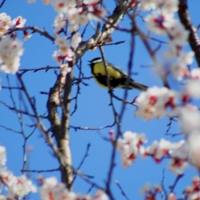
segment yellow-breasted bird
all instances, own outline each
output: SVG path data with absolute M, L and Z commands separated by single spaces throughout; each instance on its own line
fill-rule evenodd
M 146 90 L 147 88 L 147 86 L 136 82 L 132 79 L 128 77 L 128 74 L 119 68 L 110 63 L 106 62 L 107 68 L 107 72 L 110 78 L 110 85 L 111 89 L 118 88 L 131 89 Z M 95 58 L 92 60 L 88 62 L 90 62 L 89 64 L 91 68 L 91 72 L 93 75 L 97 83 L 101 86 L 105 88 L 108 88 L 107 79 L 106 73 L 104 65 L 102 58 L 98 57 L 99 58 Z

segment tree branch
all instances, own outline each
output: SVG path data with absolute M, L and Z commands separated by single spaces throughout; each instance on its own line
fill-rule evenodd
M 53 42 L 54 42 L 54 37 L 49 34 L 45 29 L 43 30 L 40 29 L 34 26 L 28 26 L 26 27 L 20 27 L 10 28 L 7 34 L 9 34 L 16 31 L 25 31 L 32 30 L 33 33 L 36 32 L 44 36 Z
M 120 5 L 116 6 L 115 10 L 114 10 L 112 15 L 109 16 L 107 22 L 103 25 L 101 33 L 97 30 L 95 34 L 88 40 L 80 44 L 74 56 L 72 61 L 68 63 L 70 68 L 71 68 L 71 72 L 64 77 L 60 74 L 54 86 L 50 91 L 49 99 L 47 103 L 47 106 L 49 114 L 49 119 L 52 126 L 53 133 L 55 136 L 58 146 L 58 148 L 66 162 L 64 162 L 68 165 L 63 166 L 61 163 L 62 182 L 66 183 L 68 189 L 71 189 L 71 185 L 73 180 L 72 172 L 71 164 L 72 166 L 72 161 L 70 149 L 69 144 L 69 129 L 70 125 L 69 124 L 70 114 L 69 110 L 70 106 L 70 97 L 73 78 L 73 67 L 84 54 L 87 50 L 93 47 L 97 47 L 101 45 L 103 41 L 109 38 L 115 29 L 114 29 L 120 21 L 125 13 L 129 5 L 129 0 L 120 1 Z M 62 92 L 64 93 L 63 97 L 62 112 L 62 118 L 60 122 L 58 113 L 56 107 L 61 103 L 59 99 Z M 110 191 L 108 190 L 109 195 L 110 199 L 114 199 Z M 59 79 L 62 80 L 60 83 Z
M 200 41 L 197 32 L 196 28 L 193 25 L 191 21 L 191 19 L 189 15 L 188 9 L 187 0 L 179 0 L 179 5 L 178 14 L 181 22 L 185 28 L 185 29 L 189 31 L 189 39 L 188 37 L 189 43 L 190 45 L 195 54 L 195 57 L 199 67 L 200 67 Z

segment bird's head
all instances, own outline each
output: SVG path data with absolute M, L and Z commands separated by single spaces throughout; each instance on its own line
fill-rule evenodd
M 90 61 L 89 60 L 89 65 L 93 65 L 91 64 L 95 65 L 94 64 L 103 62 L 102 58 L 98 57 L 96 58 L 95 58 Z

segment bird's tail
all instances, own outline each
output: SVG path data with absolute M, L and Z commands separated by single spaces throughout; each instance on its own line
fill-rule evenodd
M 144 91 L 146 91 L 148 87 L 145 85 L 140 83 L 134 82 L 136 81 L 131 81 L 129 85 L 131 88 L 132 89 L 136 89 Z
M 146 85 L 136 82 L 131 79 L 126 79 L 126 81 L 124 81 L 122 85 L 123 85 L 122 88 L 129 89 L 136 89 L 144 91 L 146 91 L 148 87 Z

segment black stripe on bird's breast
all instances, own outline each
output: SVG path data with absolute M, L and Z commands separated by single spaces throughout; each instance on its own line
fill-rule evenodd
M 108 87 L 107 80 L 107 76 L 103 76 L 99 74 L 95 76 L 95 77 L 98 82 L 106 87 Z M 110 78 L 110 84 L 111 88 L 115 88 L 119 86 L 120 84 L 120 80 L 118 80 L 120 79 Z

